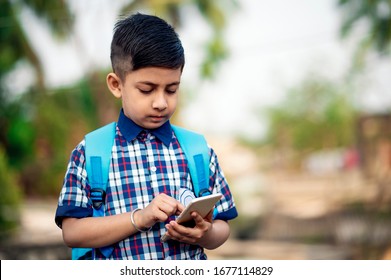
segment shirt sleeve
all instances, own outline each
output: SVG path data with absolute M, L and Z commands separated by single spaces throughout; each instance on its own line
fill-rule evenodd
M 85 168 L 85 158 L 84 139 L 72 152 L 70 158 L 64 180 L 61 192 L 59 197 L 58 204 L 55 216 L 55 223 L 61 228 L 63 219 L 67 217 L 82 218 L 92 216 L 93 211 L 89 197 L 90 188 L 87 182 L 87 174 Z
M 209 147 L 210 155 L 210 161 L 209 168 L 210 170 L 209 185 L 212 189 L 211 190 L 212 193 L 221 193 L 223 196 L 220 201 L 216 204 L 217 214 L 214 219 L 229 220 L 236 218 L 238 215 L 233 197 L 223 172 L 218 162 L 217 156 L 213 149 Z

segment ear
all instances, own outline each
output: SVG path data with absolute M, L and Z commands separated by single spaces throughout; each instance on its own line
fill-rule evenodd
M 122 83 L 119 77 L 114 73 L 109 73 L 106 78 L 106 82 L 109 89 L 113 95 L 117 98 L 121 98 L 122 96 Z

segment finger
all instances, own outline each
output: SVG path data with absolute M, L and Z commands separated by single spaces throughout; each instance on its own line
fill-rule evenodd
M 177 212 L 174 214 L 178 215 L 182 212 L 184 211 L 185 207 L 182 203 L 178 202 L 177 205 Z
M 195 228 L 201 230 L 202 232 L 205 232 L 209 230 L 211 226 L 212 222 L 212 221 L 207 220 L 206 218 L 201 218 L 203 217 L 196 212 L 192 212 L 192 217 L 195 222 Z M 201 238 L 201 236 L 198 236 L 198 238 Z M 201 234 L 203 235 L 205 233 Z M 208 213 L 208 215 L 207 218 L 209 215 Z
M 183 234 L 177 230 L 177 226 L 178 224 L 174 222 L 170 222 L 170 223 L 166 225 L 167 232 L 170 237 L 175 240 L 182 241 L 183 239 Z
M 176 233 L 180 235 L 185 235 L 187 236 L 191 234 L 190 232 L 190 228 L 187 227 L 177 223 L 176 221 L 171 221 L 169 224 L 172 230 Z
M 164 203 L 159 204 L 159 210 L 163 211 L 165 213 L 169 216 L 174 215 L 179 215 L 182 211 L 180 210 L 181 208 L 179 204 L 180 203 L 176 203 L 172 204 L 172 203 L 167 204 L 163 202 Z
M 160 204 L 161 203 L 169 204 L 170 205 L 174 205 L 176 204 L 176 200 L 173 198 L 163 193 L 161 193 L 157 195 L 154 199 L 155 202 Z
M 213 218 L 213 208 L 207 215 L 204 219 L 205 220 L 209 222 L 212 222 Z
M 200 232 L 198 229 L 194 228 L 188 228 L 183 226 L 179 224 L 174 221 L 173 221 L 168 225 L 169 231 L 169 233 L 172 238 L 173 239 L 182 242 L 192 244 L 196 244 L 197 240 L 201 237 Z
M 169 216 L 176 214 L 178 211 L 178 206 L 179 202 L 175 199 L 163 193 L 160 194 L 154 198 L 153 202 L 155 206 L 156 206 L 158 211 L 162 211 L 163 212 Z
M 169 217 L 170 216 L 163 211 L 156 211 L 155 216 L 155 222 L 162 222 L 166 221 Z
M 198 224 L 198 226 L 203 224 L 204 222 L 204 220 L 200 214 L 199 216 L 199 213 L 195 211 L 191 213 L 191 215 L 196 224 L 197 226 Z

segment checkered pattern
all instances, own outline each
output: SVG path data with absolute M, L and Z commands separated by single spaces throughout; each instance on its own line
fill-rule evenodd
M 160 193 L 164 193 L 179 200 L 179 188 L 186 188 L 193 190 L 185 156 L 174 134 L 173 133 L 170 145 L 166 145 L 150 132 L 141 131 L 132 141 L 128 142 L 117 125 L 115 144 L 112 149 L 112 157 L 109 174 L 109 183 L 107 190 L 105 215 L 114 215 L 132 211 L 133 209 L 146 207 L 154 197 Z M 206 255 L 201 247 L 173 241 L 161 242 L 160 238 L 165 232 L 165 223 L 156 223 L 150 232 L 137 233 L 115 244 L 111 259 L 206 259 Z M 84 140 L 72 152 L 60 197 L 56 217 L 56 222 L 60 227 L 63 217 L 75 217 L 80 218 L 92 216 L 92 204 L 89 198 L 90 190 L 85 169 Z M 227 217 L 226 213 L 236 212 L 234 202 L 222 171 L 219 166 L 216 155 L 210 148 L 211 159 L 210 164 L 210 183 L 212 193 L 219 192 L 224 195 L 217 207 L 222 219 L 229 219 L 234 217 Z M 101 259 L 105 258 L 96 250 L 96 258 Z M 170 216 L 169 221 L 175 218 Z

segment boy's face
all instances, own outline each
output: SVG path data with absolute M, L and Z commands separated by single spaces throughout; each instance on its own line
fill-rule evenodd
M 171 69 L 155 67 L 145 67 L 127 74 L 125 81 L 121 81 L 117 75 L 113 73 L 108 74 L 107 79 L 108 87 L 115 97 L 122 99 L 122 104 L 125 115 L 134 121 L 138 125 L 147 129 L 154 129 L 159 127 L 169 120 L 175 111 L 178 99 L 178 90 L 182 71 L 180 69 Z

